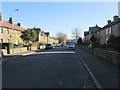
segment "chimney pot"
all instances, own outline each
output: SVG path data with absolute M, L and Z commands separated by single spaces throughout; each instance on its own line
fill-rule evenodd
M 9 19 L 9 23 L 13 24 L 13 21 L 11 16 Z
M 106 21 L 108 22 L 109 25 L 111 22 L 111 20 Z
M 0 21 L 2 21 L 3 17 L 2 18 L 2 13 L 0 13 Z
M 118 20 L 118 16 L 116 14 L 113 18 L 113 21 L 117 21 Z
M 21 27 L 21 23 L 17 23 L 18 26 Z

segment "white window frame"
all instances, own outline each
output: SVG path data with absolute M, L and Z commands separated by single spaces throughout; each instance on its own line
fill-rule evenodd
M 8 28 L 6 28 L 6 34 L 9 34 L 10 33 L 10 29 Z
M 107 42 L 109 39 L 110 38 L 106 37 L 106 44 Z
M 1 41 L 0 42 L 3 43 L 3 39 L 4 38 L 0 39 Z
M 0 33 L 3 33 L 3 30 L 1 26 L 0 29 Z
M 108 34 L 109 29 L 107 27 L 106 30 L 106 34 Z
M 111 34 L 112 30 L 111 26 L 110 28 L 109 26 L 109 34 Z

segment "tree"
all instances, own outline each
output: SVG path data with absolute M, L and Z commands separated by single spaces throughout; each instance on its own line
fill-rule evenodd
M 72 28 L 72 36 L 76 41 L 77 42 L 78 37 L 79 39 L 80 33 L 80 32 L 78 28 L 74 28 L 73 30 Z
M 107 43 L 112 44 L 120 44 L 120 36 L 117 36 L 111 35 L 107 42 Z
M 91 42 L 95 43 L 96 41 L 96 39 L 94 35 L 92 35 L 90 39 Z
M 31 51 L 31 43 L 35 41 L 37 38 L 37 33 L 34 28 L 30 29 L 29 27 L 29 29 L 22 31 L 22 35 L 20 37 L 24 40 L 22 41 L 26 42 L 27 46 L 27 50 L 29 50 L 29 46 Z
M 120 36 L 117 36 L 111 35 L 107 42 L 107 47 L 110 49 L 114 49 L 112 50 L 119 51 L 120 53 Z
M 59 43 L 65 43 L 67 40 L 67 35 L 64 33 L 60 32 L 59 31 L 56 35 Z
M 77 41 L 78 46 L 79 45 L 82 44 L 82 38 L 80 36 Z
M 90 40 L 84 40 L 84 44 L 85 46 L 89 46 L 90 44 Z
M 94 35 L 92 35 L 90 39 L 90 40 L 92 43 L 92 52 L 93 54 L 93 49 L 95 45 L 96 41 L 96 39 Z

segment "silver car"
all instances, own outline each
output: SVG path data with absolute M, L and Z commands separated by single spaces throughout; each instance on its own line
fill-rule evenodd
M 67 49 L 75 49 L 75 43 L 69 43 L 66 45 Z

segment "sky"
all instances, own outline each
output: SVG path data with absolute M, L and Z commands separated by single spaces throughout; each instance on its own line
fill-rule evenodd
M 23 27 L 28 28 L 33 27 L 40 28 L 46 32 L 50 32 L 51 37 L 52 36 L 56 36 L 56 33 L 61 32 L 67 34 L 68 38 L 71 38 L 72 34 L 72 29 L 77 28 L 79 28 L 80 32 L 80 36 L 83 37 L 84 31 L 88 31 L 89 27 L 95 26 L 97 24 L 101 27 L 105 26 L 107 24 L 107 20 L 113 20 L 113 16 L 116 15 L 118 15 L 118 2 L 2 2 L 2 11 L 4 20 L 8 21 L 8 20 L 11 15 L 14 19 L 14 23 L 16 23 L 20 22 L 23 26 Z M 19 9 L 19 11 L 14 11 L 15 9 Z

